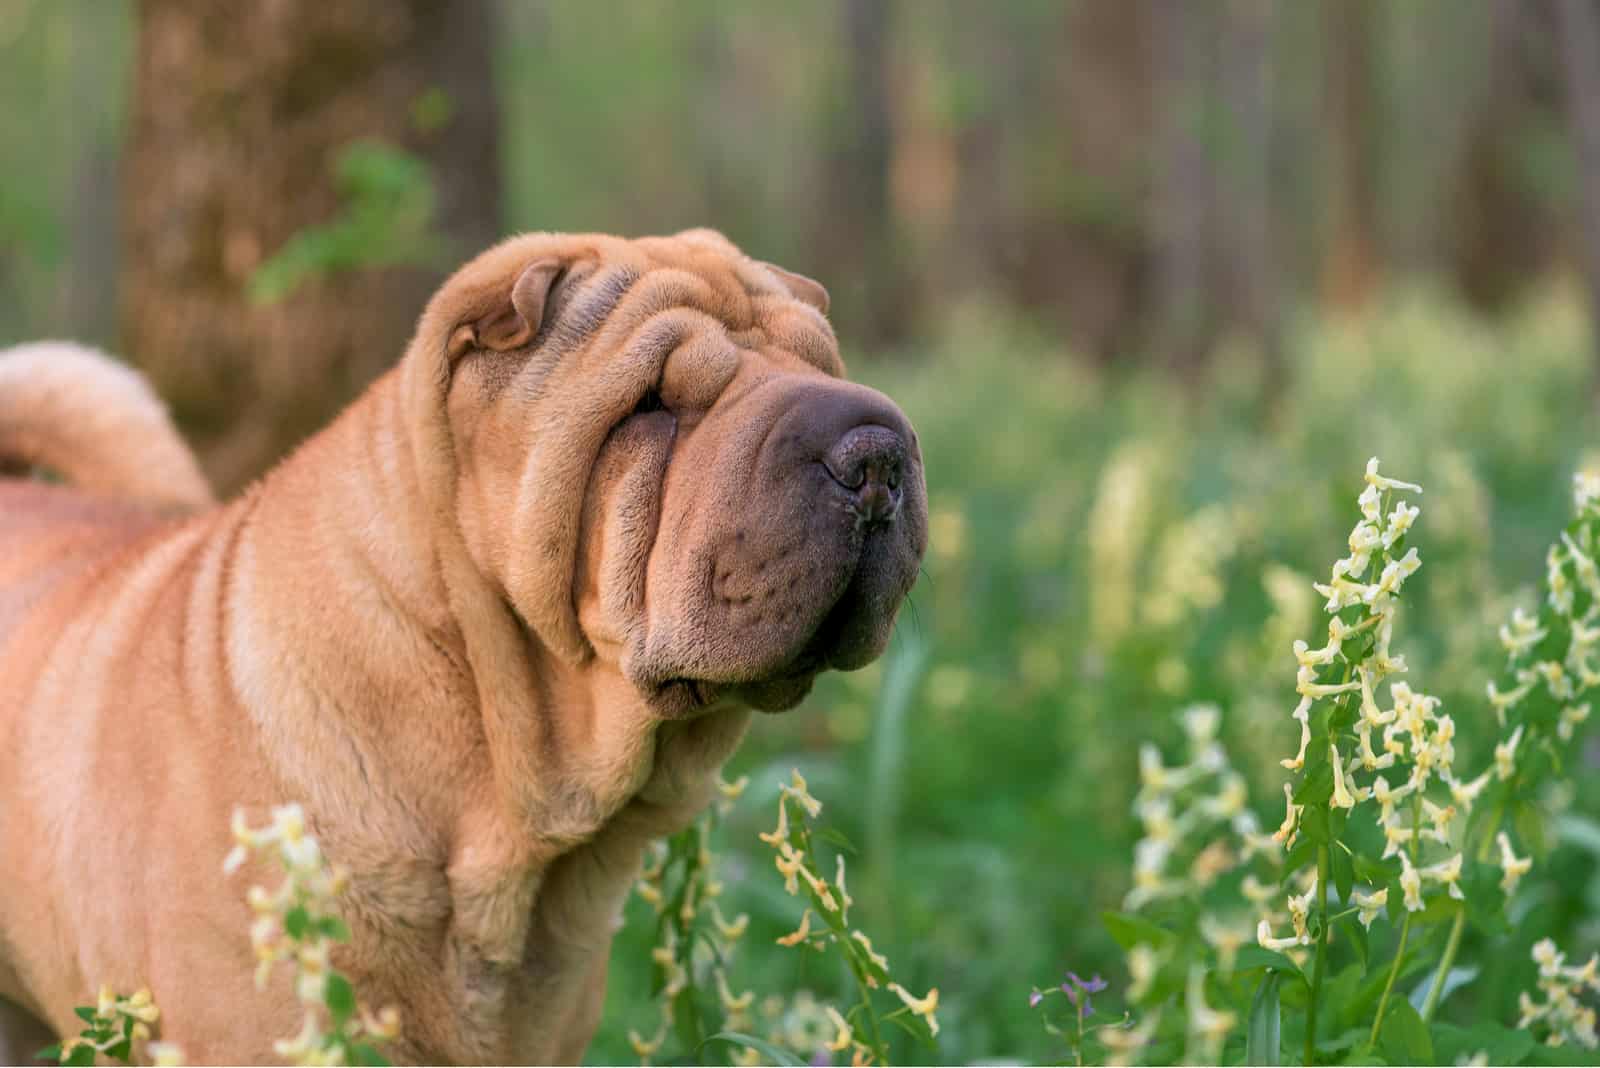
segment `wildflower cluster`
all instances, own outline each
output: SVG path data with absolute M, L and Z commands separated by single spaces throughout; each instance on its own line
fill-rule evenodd
M 1564 954 L 1558 951 L 1554 942 L 1547 937 L 1532 948 L 1532 957 L 1539 969 L 1538 988 L 1543 996 L 1543 1001 L 1536 1001 L 1525 991 L 1519 997 L 1519 1029 L 1543 1029 L 1545 1043 L 1550 1046 L 1561 1046 L 1572 1043 L 1593 1051 L 1600 1043 L 1596 1030 L 1596 1010 L 1578 1000 L 1584 992 L 1600 993 L 1600 955 L 1592 955 L 1582 967 L 1566 966 Z
M 264 987 L 277 962 L 293 962 L 295 992 L 304 1012 L 302 1025 L 296 1036 L 274 1042 L 275 1052 L 300 1064 L 386 1064 L 373 1045 L 397 1037 L 400 1025 L 398 1010 L 389 1006 L 375 1014 L 358 1002 L 349 980 L 332 966 L 331 955 L 334 945 L 349 939 L 349 933 L 338 913 L 338 900 L 348 884 L 345 872 L 329 866 L 315 838 L 307 833 L 304 812 L 296 803 L 273 808 L 270 824 L 257 830 L 249 827 L 241 810 L 234 813 L 232 829 L 236 844 L 224 862 L 224 873 L 233 873 L 255 854 L 276 859 L 285 876 L 275 891 L 252 885 L 246 897 L 256 917 L 249 934 L 257 958 L 256 985 Z
M 693 826 L 665 841 L 655 843 L 634 891 L 657 912 L 656 945 L 651 954 L 656 970 L 654 990 L 660 1014 L 658 1026 L 648 1037 L 630 1029 L 628 1039 L 642 1063 L 649 1064 L 676 1030 L 692 1057 L 709 1036 L 723 1031 L 742 1032 L 750 1029 L 753 990 L 734 994 L 727 972 L 734 950 L 748 929 L 748 915 L 726 917 L 719 902 L 724 886 L 717 874 L 717 857 L 710 843 L 719 822 L 745 790 L 749 780 L 743 777 L 734 783 L 719 782 L 720 799 Z M 760 1054 L 747 1046 L 740 1057 L 753 1064 Z M 702 994 L 715 991 L 715 1009 Z
M 1491 761 L 1476 775 L 1457 770 L 1456 722 L 1439 701 L 1405 679 L 1406 659 L 1392 646 L 1398 603 L 1422 561 L 1405 543 L 1421 510 L 1409 500 L 1421 487 L 1379 475 L 1376 458 L 1368 464 L 1358 520 L 1326 583 L 1313 584 L 1328 618 L 1325 642 L 1295 641 L 1298 745 L 1280 764 L 1295 777 L 1284 786 L 1282 822 L 1267 836 L 1253 825 L 1243 785 L 1216 739 L 1216 711 L 1202 706 L 1184 712 L 1189 760 L 1167 767 L 1152 745 L 1141 750 L 1137 814 L 1143 827 L 1127 909 L 1159 919 L 1159 926 L 1133 914 L 1107 918 L 1127 952 L 1134 1001 L 1154 1042 L 1160 1012 L 1174 999 L 1186 1007 L 1185 1057 L 1217 1062 L 1225 1035 L 1240 1022 L 1239 986 L 1216 983 L 1266 966 L 1251 1012 L 1251 1041 L 1266 1018 L 1276 1043 L 1277 975 L 1303 985 L 1305 1064 L 1326 1056 L 1318 1020 L 1335 932 L 1351 949 L 1336 986 L 1365 993 L 1326 1009 L 1351 1058 L 1429 1059 L 1428 1024 L 1448 986 L 1468 919 L 1490 937 L 1506 933 L 1506 903 L 1532 868 L 1538 811 L 1532 788 L 1561 767 L 1561 748 L 1590 716 L 1585 698 L 1600 677 L 1600 481 L 1579 479 L 1576 518 L 1549 553 L 1545 599 L 1537 615 L 1517 611 L 1499 633 L 1509 664 L 1487 695 L 1501 733 Z M 1548 940 L 1535 948 L 1542 1000 L 1523 997 L 1521 1027 L 1542 1031 L 1551 1044 L 1592 1042 L 1595 1013 L 1577 1000 L 1582 989 L 1597 989 L 1596 962 L 1568 968 Z M 1438 956 L 1429 981 L 1410 1000 L 1393 996 L 1397 979 L 1430 950 Z M 1253 944 L 1242 945 L 1237 917 L 1217 903 L 1230 895 L 1256 911 Z M 1392 955 L 1378 960 L 1368 934 L 1380 920 L 1393 929 Z M 1472 1033 L 1499 1041 L 1516 1034 L 1484 1020 Z M 1414 930 L 1432 923 L 1449 925 L 1440 938 L 1423 940 Z M 1232 1007 L 1210 1008 L 1208 996 L 1232 993 Z
M 1250 806 L 1245 779 L 1235 770 L 1219 738 L 1221 714 L 1217 706 L 1201 704 L 1180 713 L 1188 759 L 1177 765 L 1166 765 L 1156 745 L 1142 746 L 1139 761 L 1140 788 L 1134 807 L 1144 833 L 1135 848 L 1133 886 L 1123 904 L 1130 914 L 1145 913 L 1161 918 L 1160 929 L 1133 915 L 1107 917 L 1114 935 L 1125 945 L 1131 980 L 1127 998 L 1145 1010 L 1140 1025 L 1100 1034 L 1110 1064 L 1141 1063 L 1162 1017 L 1162 1003 L 1176 992 L 1183 992 L 1182 1047 L 1186 1063 L 1218 1062 L 1228 1033 L 1240 1022 L 1236 1013 L 1211 1006 L 1205 992 L 1209 976 L 1225 981 L 1239 968 L 1241 951 L 1251 945 L 1258 923 L 1285 923 L 1298 905 L 1294 898 L 1287 913 L 1275 903 L 1284 851 L 1280 842 L 1264 831 Z
M 147 1043 L 146 1052 L 158 1063 L 176 1063 L 175 1047 L 157 1042 L 149 1042 L 151 1035 L 150 1026 L 159 1020 L 160 1012 L 149 990 L 143 988 L 126 997 L 115 994 L 110 987 L 101 986 L 95 1006 L 79 1006 L 73 1011 L 86 1024 L 79 1035 L 40 1051 L 37 1056 L 42 1059 L 53 1059 L 64 1065 L 94 1065 L 99 1055 L 125 1063 L 132 1063 L 134 1043 Z
M 797 929 L 777 940 L 785 947 L 808 947 L 822 953 L 832 949 L 842 956 L 857 984 L 859 999 L 844 1015 L 830 1007 L 826 1009 L 835 1032 L 826 1045 L 828 1053 L 850 1052 L 852 1065 L 888 1064 L 888 1053 L 880 1024 L 893 1020 L 930 1045 L 939 1032 L 937 988 L 919 998 L 890 977 L 890 965 L 864 932 L 849 925 L 849 911 L 854 902 L 846 886 L 846 865 L 842 854 L 836 856 L 832 879 L 823 877 L 811 824 L 821 813 L 822 803 L 812 796 L 797 769 L 779 791 L 777 827 L 759 837 L 775 850 L 774 862 L 788 894 L 808 900 Z M 901 1007 L 881 1016 L 874 1004 L 872 992 L 881 988 L 896 995 Z

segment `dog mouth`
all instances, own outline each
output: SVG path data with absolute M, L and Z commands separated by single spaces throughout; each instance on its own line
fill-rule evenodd
M 780 713 L 796 707 L 808 696 L 817 676 L 832 666 L 849 618 L 848 597 L 842 597 L 825 615 L 815 632 L 798 655 L 778 669 L 753 679 L 736 681 L 674 676 L 645 689 L 650 702 L 664 718 L 691 718 L 726 702 L 734 701 L 764 713 Z

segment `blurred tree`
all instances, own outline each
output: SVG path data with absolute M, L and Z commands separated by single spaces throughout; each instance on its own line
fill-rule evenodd
M 838 32 L 841 45 L 846 106 L 835 108 L 832 135 L 825 147 L 824 173 L 825 207 L 815 216 L 817 257 L 832 264 L 836 280 L 831 283 L 834 297 L 870 340 L 879 343 L 901 336 L 908 326 L 909 283 L 890 197 L 890 163 L 894 149 L 888 79 L 893 11 L 889 0 L 842 0 Z
M 1235 318 L 1260 347 L 1268 371 L 1268 395 L 1276 395 L 1284 374 L 1274 232 L 1275 201 L 1270 173 L 1273 115 L 1275 7 L 1272 0 L 1232 0 L 1225 10 L 1220 74 L 1228 118 L 1220 211 L 1229 221 L 1220 237 L 1224 252 L 1224 274 L 1229 280 Z
M 1491 30 L 1484 82 L 1469 101 L 1466 136 L 1442 220 L 1452 273 L 1464 296 L 1487 311 L 1502 311 L 1552 263 L 1567 225 L 1548 176 L 1529 174 L 1529 159 L 1539 157 L 1537 140 L 1547 136 L 1563 115 L 1561 73 L 1552 7 L 1518 0 L 1494 0 L 1491 6 Z
M 1326 69 L 1328 77 L 1327 102 L 1334 153 L 1331 225 L 1322 277 L 1323 299 L 1338 311 L 1357 311 L 1364 307 L 1378 282 L 1380 255 L 1378 239 L 1378 196 L 1375 161 L 1375 128 L 1380 119 L 1374 88 L 1374 6 L 1371 0 L 1327 0 L 1325 11 L 1329 57 Z
M 1600 16 L 1592 0 L 1560 0 L 1558 7 L 1563 63 L 1567 87 L 1567 102 L 1577 150 L 1583 193 L 1580 206 L 1590 300 L 1591 328 L 1600 334 Z
M 449 262 L 494 240 L 499 230 L 498 118 L 489 65 L 489 0 L 288 0 L 224 6 L 205 0 L 146 0 L 140 5 L 135 82 L 124 190 L 123 326 L 127 353 L 148 371 L 202 451 L 209 472 L 225 491 L 254 476 L 327 418 L 400 353 L 427 294 Z M 423 204 L 445 250 L 418 264 L 416 250 L 365 257 L 349 244 L 362 239 L 361 214 L 340 198 L 391 196 L 415 208 L 420 199 L 392 186 L 408 181 L 426 186 Z M 248 287 L 261 266 L 287 247 L 297 284 L 273 303 L 252 299 Z M 408 153 L 421 158 L 420 180 L 403 169 Z M 329 270 L 312 272 L 319 253 Z M 359 141 L 366 153 L 348 154 Z

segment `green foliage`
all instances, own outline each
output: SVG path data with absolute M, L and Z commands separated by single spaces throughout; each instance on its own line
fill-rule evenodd
M 1412 581 L 1396 633 L 1411 670 L 1459 721 L 1457 765 L 1475 770 L 1493 759 L 1483 688 L 1506 662 L 1495 632 L 1515 604 L 1536 608 L 1546 545 L 1568 519 L 1570 476 L 1588 454 L 1589 339 L 1577 293 L 1557 289 L 1497 325 L 1475 319 L 1430 291 L 1396 291 L 1361 325 L 1303 319 L 1289 335 L 1286 389 L 1270 399 L 1248 352 L 1221 351 L 1213 378 L 1197 390 L 1148 373 L 1090 369 L 1020 323 L 971 307 L 955 309 L 936 348 L 904 362 L 853 361 L 857 375 L 894 396 L 916 422 L 928 472 L 932 529 L 928 561 L 889 656 L 902 656 L 912 634 L 927 650 L 902 727 L 897 818 L 886 840 L 850 860 L 862 922 L 917 988 L 940 986 L 941 1057 L 957 1062 L 1005 1056 L 1040 1062 L 1063 1055 L 1026 1001 L 1030 985 L 1070 965 L 1127 988 L 1125 949 L 1094 916 L 1121 911 L 1137 827 L 1132 812 L 1139 745 L 1178 746 L 1183 736 L 1174 711 L 1199 698 L 1227 710 L 1220 732 L 1266 830 L 1283 818 L 1280 758 L 1294 751 L 1292 639 L 1311 635 L 1319 600 L 1308 586 L 1346 548 L 1352 477 L 1371 455 L 1427 488 L 1417 533 L 1427 565 Z M 1497 963 L 1444 998 L 1430 1027 L 1438 1056 L 1448 1053 L 1442 1027 L 1515 1027 L 1518 995 L 1534 982 L 1529 947 L 1544 934 L 1586 956 L 1586 918 L 1600 908 L 1600 853 L 1572 844 L 1600 808 L 1600 782 L 1578 774 L 1562 790 L 1535 789 L 1507 811 L 1522 856 L 1525 822 L 1550 841 L 1495 936 L 1468 917 L 1458 958 Z M 802 710 L 756 722 L 732 769 L 769 794 L 796 764 L 829 805 L 829 822 L 863 845 L 879 813 L 867 801 L 890 662 L 824 680 Z M 1333 963 L 1324 980 L 1350 1002 L 1318 1024 L 1324 1056 L 1357 1060 L 1395 953 L 1402 906 L 1397 857 L 1378 862 L 1363 848 L 1329 857 L 1335 892 L 1388 884 L 1396 918 L 1365 931 L 1352 915 L 1332 922 Z M 770 825 L 739 809 L 725 823 L 729 902 L 752 917 L 743 969 L 767 989 L 848 999 L 851 978 L 771 944 L 794 920 L 760 872 L 772 859 L 754 835 Z M 1227 993 L 1238 1020 L 1224 1058 L 1242 1061 L 1249 1009 L 1268 965 L 1279 969 L 1283 1059 L 1299 1059 L 1310 976 L 1282 954 L 1241 946 Z M 597 1063 L 631 1058 L 622 1030 L 645 1018 L 647 940 L 635 909 L 617 944 L 603 1027 L 589 1056 Z M 1414 926 L 1390 1003 L 1430 980 L 1455 918 L 1443 911 Z M 1190 519 L 1209 508 L 1225 515 L 1230 554 L 1194 553 L 1188 573 L 1157 562 L 1201 543 Z M 1096 541 L 1095 520 L 1116 501 L 1112 485 L 1126 498 L 1113 543 Z M 1174 574 L 1214 576 L 1221 595 L 1194 598 Z M 1237 882 L 1222 881 L 1200 903 L 1237 901 Z M 1141 606 L 1175 597 L 1181 611 L 1152 618 Z M 1112 634 L 1101 624 L 1124 601 L 1128 625 Z M 1181 992 L 1186 975 L 1159 973 L 1156 987 Z M 1366 818 L 1350 820 L 1345 835 L 1374 833 Z M 1482 879 L 1469 862 L 1462 877 L 1468 895 Z M 1156 1044 L 1149 1054 L 1177 1058 L 1183 1049 Z
M 250 298 L 262 304 L 283 299 L 311 279 L 367 267 L 430 264 L 442 259 L 445 249 L 433 230 L 436 195 L 434 179 L 424 159 L 378 140 L 360 140 L 345 147 L 334 162 L 333 179 L 341 201 L 340 211 L 327 222 L 300 230 L 256 269 L 249 282 Z M 448 100 L 417 105 L 428 121 L 446 121 Z

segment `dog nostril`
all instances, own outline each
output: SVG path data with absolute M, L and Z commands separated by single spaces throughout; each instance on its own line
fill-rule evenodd
M 846 433 L 829 452 L 824 463 L 834 480 L 870 505 L 873 513 L 884 512 L 886 517 L 893 507 L 901 482 L 907 447 L 900 435 L 886 427 L 868 424 L 856 427 Z

